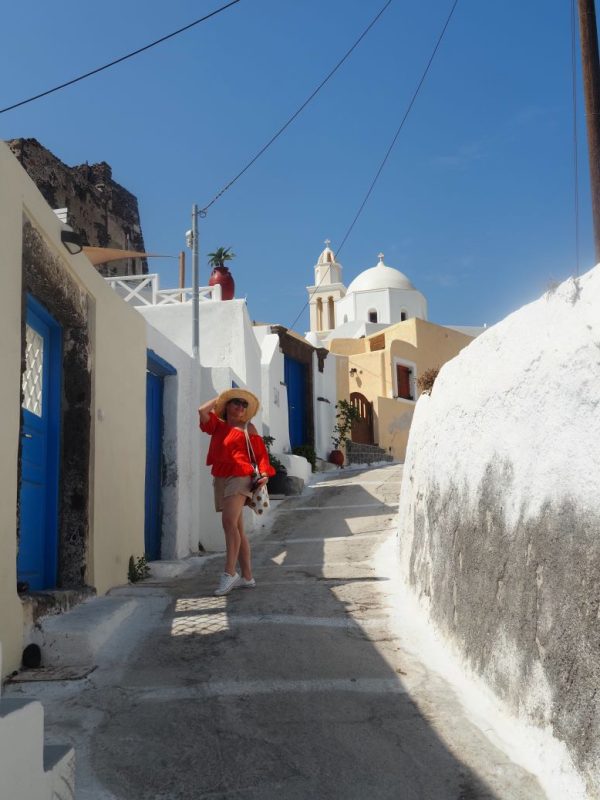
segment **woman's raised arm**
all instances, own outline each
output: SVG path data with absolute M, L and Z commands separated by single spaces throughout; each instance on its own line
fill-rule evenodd
M 210 412 L 214 410 L 216 403 L 218 398 L 216 397 L 201 405 L 198 409 L 200 419 L 200 423 L 207 423 L 210 417 Z

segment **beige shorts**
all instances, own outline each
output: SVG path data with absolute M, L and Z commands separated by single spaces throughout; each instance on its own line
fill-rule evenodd
M 250 476 L 214 477 L 213 479 L 215 506 L 215 510 L 220 513 L 223 509 L 223 502 L 224 498 L 238 494 L 251 498 L 252 494 L 251 490 L 252 480 Z

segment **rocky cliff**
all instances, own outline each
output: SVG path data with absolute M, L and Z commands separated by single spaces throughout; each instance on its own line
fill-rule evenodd
M 20 138 L 6 142 L 49 204 L 53 209 L 68 208 L 68 223 L 80 234 L 84 243 L 91 246 L 110 247 L 144 251 L 144 242 L 141 228 L 137 198 L 113 180 L 111 167 L 105 162 L 69 167 L 33 138 Z M 132 261 L 124 260 L 98 266 L 98 270 L 105 276 L 132 273 L 147 272 L 146 260 Z

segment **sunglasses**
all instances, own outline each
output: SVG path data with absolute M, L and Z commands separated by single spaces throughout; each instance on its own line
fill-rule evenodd
M 228 404 L 233 404 L 240 407 L 245 409 L 248 408 L 248 403 L 246 400 L 238 398 L 234 398 L 230 400 Z

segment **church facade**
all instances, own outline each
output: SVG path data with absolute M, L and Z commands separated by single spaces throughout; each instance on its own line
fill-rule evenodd
M 309 339 L 320 344 L 338 335 L 353 338 L 382 329 L 386 326 L 412 318 L 427 320 L 427 302 L 425 296 L 415 288 L 407 276 L 398 270 L 386 265 L 383 253 L 379 253 L 377 264 L 359 274 L 346 289 L 342 277 L 342 265 L 337 262 L 328 239 L 315 267 L 315 284 L 306 288 L 309 294 L 310 322 Z
M 315 266 L 315 282 L 309 287 L 310 329 L 306 336 L 313 346 L 326 348 L 337 355 L 347 357 L 347 373 L 338 379 L 338 399 L 348 399 L 360 414 L 360 420 L 353 426 L 352 441 L 364 445 L 377 445 L 400 462 L 404 460 L 412 416 L 419 394 L 418 379 L 426 370 L 438 368 L 458 354 L 482 330 L 475 328 L 459 329 L 428 322 L 427 299 L 402 272 L 385 264 L 383 252 L 379 254 L 377 264 L 363 271 L 346 287 L 343 282 L 341 266 L 327 240 Z

